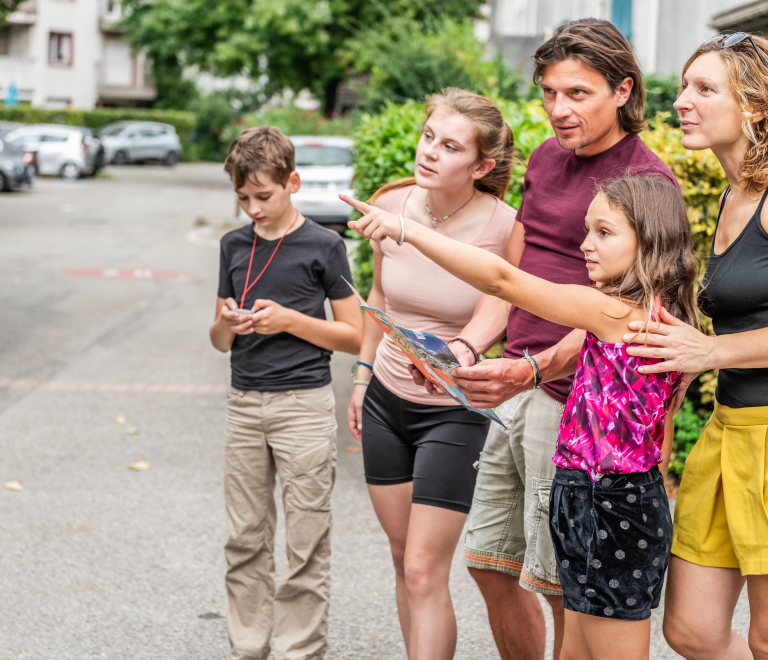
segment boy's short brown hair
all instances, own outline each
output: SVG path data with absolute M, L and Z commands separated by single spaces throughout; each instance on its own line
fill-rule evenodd
M 262 173 L 267 175 L 274 181 L 285 187 L 291 174 L 295 169 L 295 150 L 291 141 L 276 127 L 261 126 L 248 129 L 233 141 L 226 159 L 224 169 L 233 181 L 236 190 L 240 188 L 250 179 L 259 185 L 258 174 Z

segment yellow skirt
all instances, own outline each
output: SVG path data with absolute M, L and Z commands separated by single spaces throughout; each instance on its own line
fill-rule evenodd
M 743 575 L 768 575 L 768 407 L 730 408 L 716 402 L 714 411 L 697 443 L 686 461 L 675 512 L 672 554 L 698 565 L 713 567 L 739 568 Z

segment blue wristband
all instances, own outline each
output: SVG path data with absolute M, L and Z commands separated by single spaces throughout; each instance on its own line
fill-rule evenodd
M 357 373 L 357 369 L 358 365 L 364 366 L 368 368 L 373 372 L 373 366 L 364 362 L 360 361 L 356 361 L 352 366 L 351 371 L 351 377 L 356 380 Z
M 533 357 L 529 355 L 527 347 L 524 351 L 523 357 L 528 361 L 531 366 L 533 370 L 534 378 L 534 382 L 533 389 L 541 388 L 540 387 L 542 380 L 539 368 L 537 362 Z

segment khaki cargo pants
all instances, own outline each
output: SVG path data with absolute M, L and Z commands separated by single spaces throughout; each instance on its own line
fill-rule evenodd
M 336 425 L 331 385 L 316 389 L 275 392 L 242 391 L 231 388 L 228 395 L 225 460 L 225 497 L 229 534 L 225 549 L 228 567 L 226 577 L 227 599 L 227 623 L 233 660 L 266 660 L 270 650 L 270 636 L 274 630 L 275 660 L 316 660 L 325 655 L 330 588 L 331 492 L 334 484 L 336 464 Z M 275 590 L 274 542 L 276 523 L 276 508 L 274 494 L 276 473 L 280 478 L 286 522 L 288 568 Z
M 565 407 L 539 388 L 521 393 L 499 406 L 496 411 L 508 429 L 492 423 L 478 465 L 479 470 L 471 509 L 468 518 L 463 557 L 464 563 L 471 567 L 498 571 L 519 577 L 519 585 L 528 590 L 549 595 L 561 595 L 554 550 L 549 529 L 549 495 L 556 469 L 552 457 L 556 449 L 559 427 Z

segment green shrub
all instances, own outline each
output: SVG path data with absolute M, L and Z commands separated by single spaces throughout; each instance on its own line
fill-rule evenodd
M 675 434 L 673 444 L 673 449 L 669 467 L 669 474 L 679 477 L 682 475 L 685 461 L 695 445 L 703 430 L 709 415 L 696 410 L 691 400 L 686 399 L 674 419 L 675 427 Z
M 646 105 L 645 112 L 646 118 L 654 118 L 660 112 L 669 113 L 663 120 L 673 127 L 679 127 L 679 119 L 673 105 L 677 97 L 677 92 L 680 85 L 680 77 L 677 73 L 670 76 L 663 76 L 656 74 L 644 76 L 644 82 L 646 89 Z
M 226 93 L 216 92 L 199 97 L 190 104 L 189 108 L 196 118 L 196 128 L 194 136 L 194 141 L 190 154 L 190 160 L 197 160 L 223 162 L 228 151 L 229 144 L 226 140 L 226 132 L 229 126 L 236 122 L 241 115 L 233 106 L 230 99 Z
M 22 106 L 9 107 L 11 108 L 0 107 L 0 120 L 32 124 L 45 123 L 87 127 L 96 129 L 106 124 L 117 121 L 155 121 L 170 124 L 175 128 L 180 138 L 182 147 L 182 159 L 189 160 L 193 154 L 190 149 L 196 122 L 195 115 L 186 111 L 131 108 L 100 108 L 88 111 L 78 110 L 55 110 Z
M 387 104 L 379 115 L 363 115 L 359 127 L 353 136 L 355 143 L 355 157 L 354 161 L 356 198 L 365 200 L 386 183 L 401 178 L 413 175 L 415 151 L 425 117 L 423 105 L 414 101 L 409 101 L 401 105 Z M 372 282 L 372 251 L 368 242 L 355 233 L 356 245 L 353 260 L 353 276 L 355 285 L 364 297 L 368 296 Z

